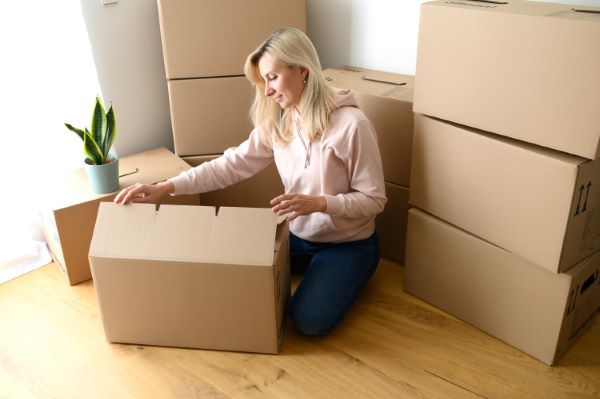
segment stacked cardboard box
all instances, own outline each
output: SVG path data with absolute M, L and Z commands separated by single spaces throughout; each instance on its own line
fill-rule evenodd
M 410 204 L 417 206 L 409 211 L 405 282 L 406 290 L 551 365 L 593 324 L 600 304 L 600 154 L 599 150 L 600 130 L 600 55 L 595 38 L 600 37 L 600 16 L 597 10 L 579 10 L 565 5 L 531 2 L 436 1 L 422 5 L 414 102 L 415 126 L 411 172 Z
M 403 75 L 352 67 L 344 67 L 337 69 L 327 69 L 324 73 L 331 86 L 337 89 L 350 89 L 354 91 L 359 106 L 373 124 L 378 136 L 388 200 L 384 212 L 377 217 L 377 229 L 380 235 L 382 256 L 404 264 L 404 254 L 408 205 L 413 124 L 412 100 L 414 80 L 413 76 Z
M 202 162 L 198 157 L 217 156 L 223 153 L 227 148 L 237 146 L 247 138 L 252 128 L 248 115 L 253 96 L 251 86 L 243 74 L 243 66 L 247 56 L 271 33 L 280 28 L 289 26 L 306 30 L 306 0 L 262 0 L 249 2 L 242 0 L 224 2 L 216 0 L 159 0 L 158 4 L 163 53 L 169 94 L 175 153 L 190 162 L 194 166 Z M 269 200 L 283 192 L 283 187 L 273 164 L 250 181 L 259 181 L 265 191 L 259 192 L 248 188 L 253 187 L 252 183 L 211 194 L 202 197 L 203 204 L 218 205 L 226 204 L 238 206 L 269 207 Z M 224 203 L 215 202 L 224 199 Z
M 113 200 L 117 193 L 97 194 L 91 192 L 88 179 L 83 168 L 79 168 L 56 183 L 55 189 L 47 196 L 45 209 L 42 213 L 42 225 L 45 238 L 55 262 L 63 272 L 72 286 L 92 278 L 88 260 L 88 252 L 98 209 L 100 203 Z M 165 148 L 157 149 L 121 158 L 119 161 L 120 189 L 139 182 L 149 184 L 162 181 L 191 167 Z M 188 195 L 176 197 L 168 196 L 161 199 L 161 203 L 178 204 L 199 204 L 199 196 Z

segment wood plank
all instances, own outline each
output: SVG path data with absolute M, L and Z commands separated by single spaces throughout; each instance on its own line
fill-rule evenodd
M 436 398 L 529 397 L 533 398 L 600 397 L 600 326 L 598 322 L 555 367 L 548 367 L 536 360 L 402 291 L 402 266 L 383 259 L 379 269 L 344 321 L 330 336 L 317 338 L 302 336 L 287 326 L 281 354 L 273 355 L 115 344 L 106 343 L 93 284 L 89 282 L 70 287 L 54 263 L 0 286 L 0 397 L 107 398 L 151 397 L 156 398 L 203 397 L 214 398 L 313 398 L 317 397 L 382 398 L 409 397 Z
M 482 397 L 496 397 L 499 391 L 510 397 L 530 397 L 563 398 L 570 395 L 597 395 L 600 391 L 600 345 L 594 344 L 599 332 L 598 322 L 593 328 L 559 363 L 558 367 L 549 367 L 512 347 L 440 311 L 402 291 L 402 275 L 385 265 L 379 271 L 353 313 L 345 320 L 356 328 L 334 334 L 333 345 L 392 375 L 401 372 L 400 365 L 419 370 Z M 429 381 L 425 379 L 423 385 L 417 384 L 418 376 L 413 376 L 412 380 L 422 390 L 428 389 Z M 358 343 L 369 343 L 361 347 Z

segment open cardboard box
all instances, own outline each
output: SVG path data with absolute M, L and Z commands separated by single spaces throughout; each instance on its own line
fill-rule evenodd
M 564 273 L 555 274 L 415 208 L 409 210 L 404 287 L 406 291 L 464 321 L 550 365 L 554 364 L 594 323 L 600 304 L 600 251 L 585 259 Z
M 90 262 L 106 337 L 109 342 L 269 353 L 278 353 L 280 347 L 286 316 L 286 306 L 290 293 L 288 234 L 287 222 L 278 223 L 277 217 L 269 208 L 219 208 L 200 206 L 164 205 L 157 208 L 151 204 L 137 204 L 122 206 L 111 203 L 101 203 L 89 253 Z
M 74 285 L 90 279 L 91 275 L 88 259 L 88 253 L 99 203 L 103 201 L 112 201 L 118 192 L 97 195 L 91 191 L 85 170 L 81 167 L 54 184 L 54 188 L 45 199 L 45 207 L 41 213 L 43 232 L 51 253 L 56 263 L 66 276 L 70 284 Z M 139 182 L 150 184 L 165 180 L 191 167 L 164 147 L 121 158 L 119 159 L 120 189 Z M 184 195 L 182 196 L 166 196 L 161 199 L 160 203 L 187 204 L 199 204 L 199 195 Z

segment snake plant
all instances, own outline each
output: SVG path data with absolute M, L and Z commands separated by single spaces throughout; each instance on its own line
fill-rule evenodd
M 111 161 L 107 155 L 114 141 L 116 134 L 116 124 L 115 115 L 111 104 L 107 112 L 105 112 L 102 102 L 97 95 L 89 131 L 88 128 L 81 129 L 74 127 L 68 123 L 64 125 L 71 131 L 77 134 L 83 142 L 84 152 L 87 158 L 86 163 L 91 164 L 100 165 Z

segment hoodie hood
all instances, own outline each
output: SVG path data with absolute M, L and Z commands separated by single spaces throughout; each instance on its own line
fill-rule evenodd
M 358 104 L 354 92 L 351 90 L 339 90 L 336 94 L 336 107 L 339 108 L 349 106 L 358 108 Z

